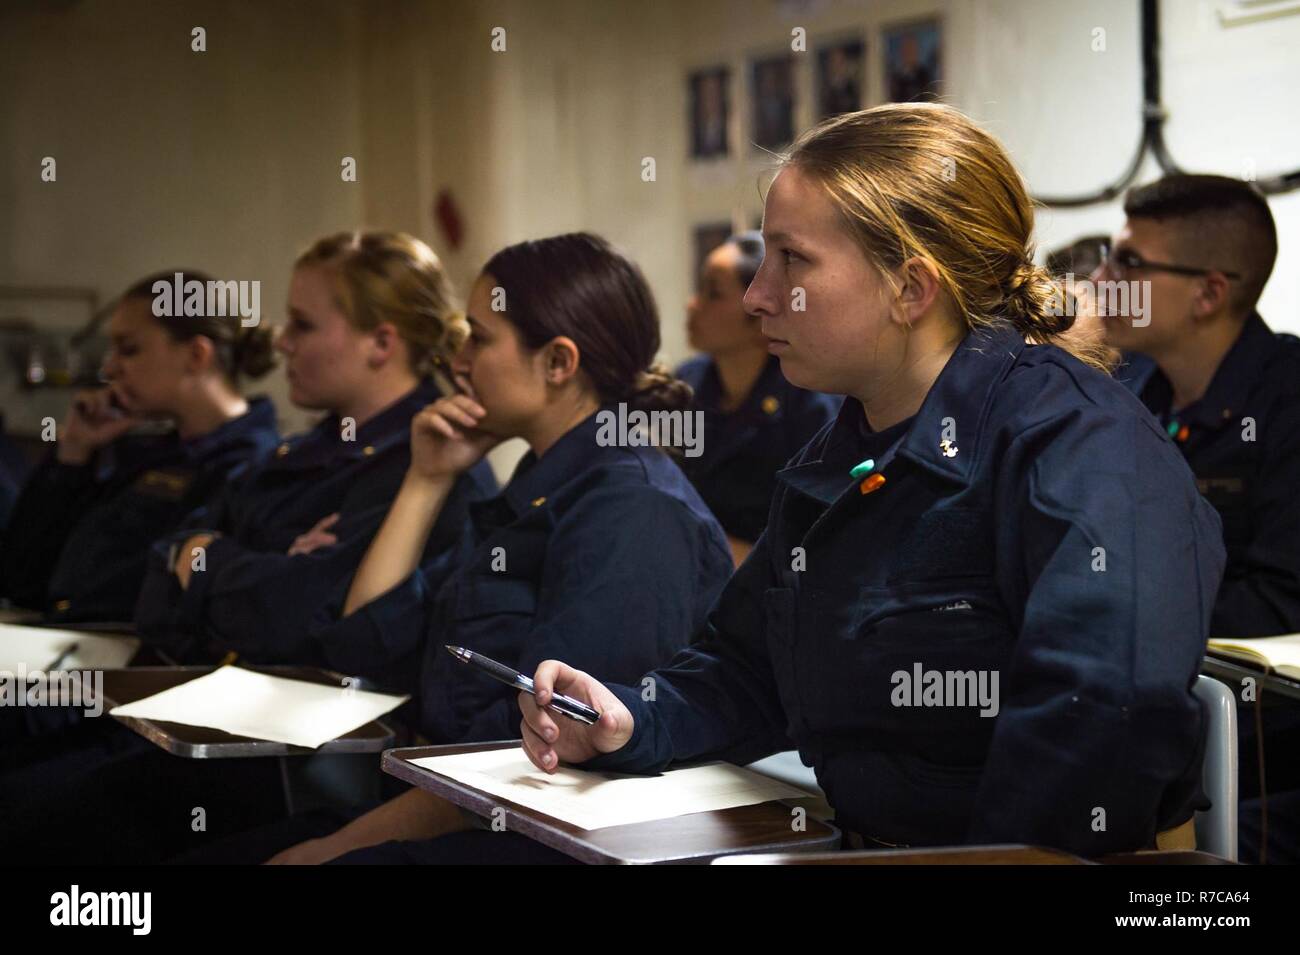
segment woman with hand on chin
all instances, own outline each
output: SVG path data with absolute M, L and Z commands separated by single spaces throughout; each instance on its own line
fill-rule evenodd
M 653 362 L 659 346 L 658 316 L 652 296 L 637 266 L 599 237 L 580 232 L 523 243 L 499 251 L 486 265 L 468 300 L 469 339 L 451 366 L 464 391 L 441 399 L 415 417 L 411 431 L 412 458 L 404 482 L 350 587 L 343 620 L 318 635 L 333 668 L 353 673 L 359 662 L 381 656 L 399 661 L 389 679 L 417 696 L 417 730 L 431 743 L 472 742 L 512 738 L 518 723 L 513 691 L 452 658 L 444 645 L 463 646 L 525 673 L 557 653 L 628 681 L 677 652 L 701 623 L 733 567 L 723 533 L 677 465 L 659 448 L 602 443 L 600 416 L 621 404 L 643 411 L 682 409 L 690 390 Z M 456 809 L 416 788 L 377 807 L 359 807 L 347 813 L 312 813 L 188 857 L 186 861 L 258 861 L 281 849 L 275 863 L 323 862 L 360 849 L 349 861 L 419 861 L 434 837 L 469 825 Z M 457 560 L 420 564 L 423 541 L 444 505 L 450 485 L 498 442 L 516 436 L 530 447 L 500 496 L 472 505 L 473 535 Z
M 956 110 L 933 104 L 894 104 L 834 118 L 807 132 L 792 148 L 767 194 L 763 227 L 768 252 L 745 297 L 789 380 L 803 388 L 847 395 L 839 415 L 781 475 L 765 533 L 719 599 L 696 643 L 650 675 L 657 691 L 653 702 L 599 670 L 550 659 L 535 670 L 537 698 L 521 694 L 523 748 L 536 766 L 550 773 L 562 762 L 615 771 L 656 772 L 676 762 L 712 758 L 744 764 L 794 743 L 825 791 L 849 845 L 857 848 L 1006 843 L 1045 845 L 1087 855 L 1190 844 L 1192 811 L 1202 807 L 1203 714 L 1193 692 L 1224 557 L 1217 521 L 1170 441 L 1122 386 L 1057 345 L 1070 320 L 1051 311 L 1052 285 L 1031 260 L 1032 207 L 1022 181 L 999 143 Z M 558 718 L 544 708 L 554 692 L 576 697 L 603 712 L 594 727 Z M 794 288 L 806 291 L 806 311 L 791 309 Z

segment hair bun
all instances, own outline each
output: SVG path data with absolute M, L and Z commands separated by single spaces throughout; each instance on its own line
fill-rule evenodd
M 1026 259 L 1015 268 L 1005 286 L 1002 312 L 1028 339 L 1044 342 L 1069 330 L 1075 321 L 1070 309 L 1057 309 L 1054 304 L 1062 301 L 1061 289 L 1047 270 Z
M 262 377 L 274 368 L 278 363 L 274 348 L 274 335 L 269 327 L 260 324 L 251 327 L 241 328 L 233 344 L 233 369 L 238 376 L 256 379 Z
M 654 363 L 637 375 L 632 392 L 625 400 L 632 410 L 652 411 L 657 410 L 675 410 L 687 407 L 693 398 L 693 390 L 688 384 L 675 376 L 668 367 L 660 363 Z

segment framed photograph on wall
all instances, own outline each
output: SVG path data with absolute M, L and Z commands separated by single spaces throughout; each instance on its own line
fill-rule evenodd
M 865 68 L 865 41 L 860 37 L 828 43 L 819 47 L 816 54 L 816 75 L 815 84 L 817 116 L 818 120 L 843 113 L 855 111 L 864 108 Z
M 751 135 L 754 146 L 763 149 L 779 149 L 789 144 L 794 139 L 794 116 L 795 96 L 793 55 L 785 54 L 754 59 L 750 66 Z
M 935 100 L 940 96 L 942 75 L 942 38 L 941 25 L 938 20 L 924 20 L 884 29 L 882 42 L 885 81 L 884 87 L 888 101 L 901 102 Z
M 729 137 L 728 133 L 730 70 L 726 67 L 714 67 L 693 72 L 689 77 L 691 140 L 691 156 L 698 159 L 722 157 L 729 153 Z

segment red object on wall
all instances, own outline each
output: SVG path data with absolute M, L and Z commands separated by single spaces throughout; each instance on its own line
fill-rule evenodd
M 458 206 L 448 190 L 443 188 L 436 198 L 434 208 L 434 218 L 445 240 L 453 250 L 458 250 L 462 243 L 464 235 L 464 225 Z

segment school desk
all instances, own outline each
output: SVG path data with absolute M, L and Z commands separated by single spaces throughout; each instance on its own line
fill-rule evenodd
M 521 834 L 587 864 L 633 864 L 706 863 L 717 857 L 739 852 L 808 852 L 838 847 L 842 835 L 835 827 L 807 814 L 805 831 L 792 831 L 791 806 L 806 804 L 804 800 L 777 801 L 591 830 L 586 830 L 493 795 L 475 789 L 459 781 L 414 764 L 410 761 L 427 757 L 520 746 L 518 740 L 476 744 L 404 748 L 384 752 L 383 771 L 488 820 L 496 809 L 503 809 L 505 830 Z
M 748 864 L 765 865 L 1027 865 L 1235 865 L 1227 860 L 1203 852 L 1179 850 L 1113 854 L 1092 861 L 1061 850 L 1023 845 L 994 845 L 888 850 L 803 853 L 779 853 L 733 856 L 715 860 L 714 864 L 741 865 Z
M 162 721 L 115 717 L 119 722 L 166 751 L 179 757 L 199 759 L 254 757 L 278 757 L 286 812 L 334 802 L 378 799 L 380 775 L 374 772 L 373 755 L 397 744 L 400 731 L 383 720 L 374 720 L 315 749 L 228 734 L 221 730 Z M 105 713 L 117 705 L 133 702 L 212 672 L 216 666 L 153 667 L 145 666 L 104 672 L 103 696 Z M 321 668 L 296 666 L 257 666 L 248 668 L 269 674 L 339 686 L 344 677 Z M 354 680 L 359 689 L 370 688 Z
M 779 853 L 737 856 L 716 860 L 714 864 L 745 865 L 939 865 L 1085 865 L 1093 864 L 1078 856 L 1061 850 L 1019 844 L 1013 845 L 990 845 L 825 852 L 801 854 Z
M 1244 678 L 1255 679 L 1259 692 L 1256 697 L 1266 706 L 1277 702 L 1293 707 L 1300 699 L 1300 682 L 1246 663 L 1224 657 L 1208 655 L 1203 659 L 1202 672 L 1220 680 L 1233 689 L 1239 700 Z
M 173 755 L 189 758 L 219 758 L 378 753 L 396 743 L 396 731 L 380 720 L 372 721 L 315 749 L 233 735 L 217 729 L 128 717 L 115 719 Z M 150 696 L 212 672 L 216 666 L 183 666 L 179 667 L 135 667 L 104 672 L 104 711 Z M 258 666 L 251 669 L 278 676 L 336 686 L 342 686 L 343 676 L 318 668 L 295 666 Z

